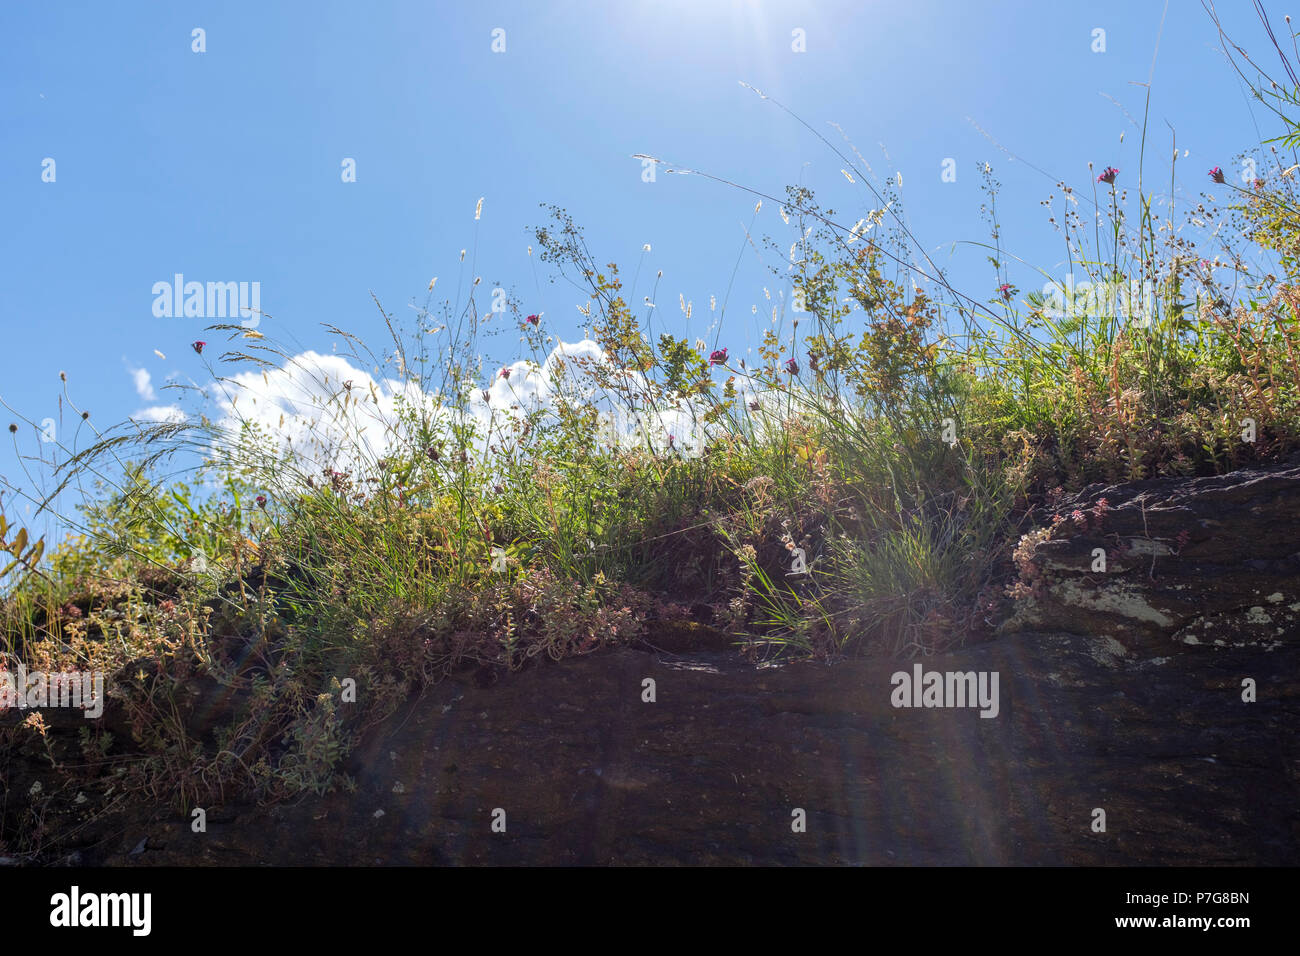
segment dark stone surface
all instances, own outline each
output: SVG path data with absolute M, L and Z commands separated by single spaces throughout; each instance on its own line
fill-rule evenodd
M 1053 539 L 1037 545 L 1034 563 L 1044 574 L 1045 594 L 1023 604 L 1000 632 L 1043 627 L 1075 633 L 1113 637 L 1135 652 L 1158 655 L 1166 652 L 1171 638 L 1178 642 L 1233 646 L 1244 644 L 1264 649 L 1294 640 L 1300 618 L 1300 466 L 1191 479 L 1161 479 L 1110 486 L 1093 485 L 1056 507 L 1057 514 L 1084 513 L 1088 525 L 1084 530 L 1067 521 Z M 1106 572 L 1091 572 L 1095 549 L 1105 550 Z M 1104 514 L 1095 514 L 1098 500 L 1108 501 Z

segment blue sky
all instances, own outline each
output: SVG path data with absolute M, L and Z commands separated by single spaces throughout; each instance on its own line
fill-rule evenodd
M 981 249 L 952 242 L 987 240 L 977 164 L 990 161 L 1001 184 L 1002 239 L 1011 252 L 1056 275 L 1062 250 L 1041 204 L 1058 178 L 1086 187 L 1090 163 L 1119 167 L 1123 185 L 1135 186 L 1145 87 L 1156 54 L 1146 169 L 1151 189 L 1167 192 L 1172 125 L 1181 152 L 1177 199 L 1194 201 L 1209 185 L 1205 171 L 1278 131 L 1225 63 L 1213 24 L 1196 1 L 1125 0 L 1084 4 L 935 0 L 786 3 L 773 0 L 614 0 L 560 3 L 378 3 L 6 3 L 0 11 L 0 356 L 5 361 L 0 398 L 31 420 L 57 417 L 62 370 L 74 399 L 103 427 L 168 401 L 167 380 L 206 380 L 204 362 L 189 347 L 210 319 L 154 316 L 153 285 L 181 273 L 189 280 L 258 282 L 264 334 L 328 352 L 327 322 L 381 344 L 384 332 L 370 294 L 402 316 L 438 275 L 437 293 L 453 294 L 458 279 L 508 287 L 564 341 L 581 338 L 580 297 L 525 254 L 544 202 L 564 206 L 584 228 L 595 256 L 633 272 L 648 242 L 634 304 L 661 268 L 660 313 L 670 328 L 693 339 L 705 332 L 710 294 L 721 300 L 738 256 L 741 262 L 721 336 L 735 354 L 758 343 L 760 323 L 749 313 L 776 281 L 743 241 L 755 197 L 699 177 L 660 174 L 647 183 L 634 153 L 648 153 L 780 196 L 789 182 L 809 185 L 850 224 L 874 207 L 869 193 L 841 177 L 842 161 L 789 116 L 740 85 L 741 80 L 772 96 L 835 141 L 838 122 L 880 180 L 900 172 L 909 225 L 964 292 L 987 299 L 995 285 Z M 1217 4 L 1228 31 L 1268 65 L 1262 34 L 1249 2 Z M 0 475 L 30 489 L 5 432 Z M 774 203 L 766 203 L 753 232 L 787 236 Z M 494 341 L 496 365 L 518 357 L 505 334 Z M 356 182 L 342 182 L 341 163 L 355 159 Z M 1042 284 L 1027 270 L 1011 274 L 1026 288 Z M 940 179 L 947 158 L 956 161 L 957 182 Z M 689 323 L 677 307 L 679 294 L 695 304 Z M 55 160 L 55 182 L 42 181 L 44 159 Z M 194 28 L 204 30 L 205 52 L 192 51 Z M 19 444 L 28 455 L 39 450 L 26 429 Z M 1105 30 L 1105 52 L 1092 51 L 1096 28 Z M 491 49 L 497 28 L 505 31 L 505 52 Z M 981 130 L 1023 161 L 1010 160 Z M 807 50 L 791 49 L 798 29 Z

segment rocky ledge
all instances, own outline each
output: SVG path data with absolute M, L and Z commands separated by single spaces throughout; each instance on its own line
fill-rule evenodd
M 1018 553 L 1025 595 L 995 640 L 925 660 L 753 665 L 719 649 L 625 648 L 529 669 L 484 686 L 470 674 L 444 681 L 365 734 L 345 762 L 356 787 L 273 807 L 208 806 L 206 833 L 193 833 L 188 815 L 145 807 L 97 814 L 58 852 L 65 861 L 92 864 L 1225 864 L 1300 864 L 1300 553 L 1300 465 L 1207 478 L 1168 479 L 1086 489 L 1038 517 L 1052 535 L 1030 534 Z M 10 814 L 30 775 L 12 753 L 5 763 Z

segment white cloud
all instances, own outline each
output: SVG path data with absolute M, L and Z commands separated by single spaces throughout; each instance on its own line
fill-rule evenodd
M 165 406 L 151 406 L 136 412 L 132 419 L 153 422 L 182 422 L 186 420 L 186 416 L 183 410 L 174 404 Z
M 144 368 L 129 368 L 128 370 L 133 378 L 134 386 L 140 398 L 145 401 L 156 401 L 156 394 L 151 383 L 151 374 Z
M 318 476 L 327 469 L 373 475 L 375 462 L 410 440 L 402 419 L 401 409 L 421 410 L 435 434 L 447 434 L 455 422 L 474 426 L 476 456 L 483 456 L 490 432 L 492 444 L 500 443 L 505 422 L 530 413 L 555 408 L 561 397 L 597 408 L 602 417 L 602 438 L 626 443 L 648 443 L 663 451 L 671 434 L 674 448 L 682 454 L 698 454 L 706 436 L 700 421 L 702 407 L 632 412 L 617 388 L 605 389 L 589 373 L 602 369 L 616 383 L 621 375 L 633 395 L 643 394 L 644 377 L 638 372 L 618 370 L 605 364 L 605 356 L 595 341 L 557 344 L 542 364 L 521 360 L 508 365 L 508 378 L 493 370 L 489 384 L 468 390 L 459 410 L 440 403 L 437 396 L 401 379 L 376 377 L 340 355 L 307 351 L 288 358 L 281 367 L 238 373 L 211 384 L 205 389 L 217 407 L 216 422 L 232 442 L 250 425 L 282 454 L 291 452 L 298 473 Z M 147 408 L 136 416 L 174 422 L 181 413 L 175 406 Z M 752 381 L 737 378 L 738 399 L 744 403 L 754 396 Z M 296 484 L 300 477 L 286 472 L 277 476 L 287 484 Z
M 291 451 L 309 474 L 333 467 L 342 470 L 373 463 L 397 443 L 401 407 L 432 409 L 430 399 L 418 386 L 395 379 L 378 379 L 341 356 L 308 351 L 289 358 L 283 366 L 263 372 L 242 372 L 207 387 L 219 409 L 219 426 L 234 436 L 245 425 L 252 425 L 282 451 Z

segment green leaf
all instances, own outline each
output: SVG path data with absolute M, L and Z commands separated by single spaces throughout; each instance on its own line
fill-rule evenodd
M 198 520 L 199 516 L 190 503 L 187 496 L 183 496 L 178 490 L 173 490 L 171 494 L 174 499 L 183 507 L 191 519 Z

